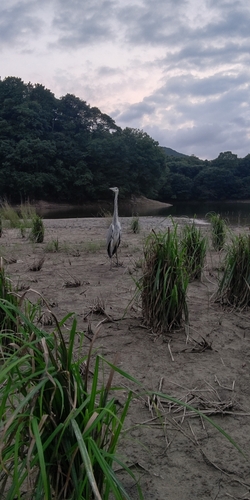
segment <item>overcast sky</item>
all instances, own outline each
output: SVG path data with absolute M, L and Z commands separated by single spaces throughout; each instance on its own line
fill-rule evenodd
M 0 75 L 2 79 L 9 76 L 19 77 L 26 83 L 41 83 L 58 97 L 71 93 L 111 116 L 123 128 L 128 127 L 142 129 L 162 145 L 186 154 L 193 154 L 203 159 L 215 159 L 220 152 L 231 151 L 242 158 L 250 152 L 250 0 L 0 0 Z

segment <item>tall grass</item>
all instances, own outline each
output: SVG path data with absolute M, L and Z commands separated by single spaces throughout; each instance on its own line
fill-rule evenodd
M 16 306 L 18 305 L 18 297 L 16 292 L 13 288 L 11 280 L 6 276 L 3 259 L 4 258 L 0 257 L 0 301 L 7 301 Z M 4 310 L 0 308 L 0 328 L 2 333 L 1 340 L 3 344 L 7 344 L 7 338 L 8 332 L 16 331 L 16 316 L 12 314 L 13 315 L 6 314 Z
M 1 202 L 0 217 L 8 223 L 10 228 L 19 229 L 23 238 L 26 234 L 26 230 L 32 228 L 37 217 L 35 209 L 29 202 L 23 203 L 18 207 L 16 208 L 10 205 L 6 199 L 5 201 Z
M 180 242 L 183 254 L 184 262 L 185 267 L 188 273 L 190 280 L 201 279 L 201 275 L 205 260 L 207 247 L 207 242 L 206 238 L 202 233 L 201 229 L 196 226 L 194 220 L 191 225 L 187 224 L 183 228 L 181 236 L 181 242 Z
M 130 227 L 132 231 L 134 234 L 138 234 L 140 231 L 140 221 L 138 216 L 133 216 L 131 222 Z
M 213 212 L 209 212 L 206 216 L 211 224 L 212 238 L 212 243 L 215 250 L 220 251 L 224 247 L 226 239 L 227 229 L 227 225 L 225 219 L 222 218 L 221 215 Z
M 31 226 L 31 221 L 32 221 L 36 214 L 36 209 L 28 202 L 24 202 L 26 203 L 21 203 L 21 204 L 18 208 L 18 210 L 22 219 L 27 226 L 28 228 L 30 224 Z
M 183 251 L 180 248 L 177 233 L 177 225 L 174 224 L 172 230 L 168 229 L 166 233 L 158 233 L 152 232 L 146 241 L 144 252 L 143 277 L 137 284 L 140 290 L 142 302 L 142 311 L 144 319 L 147 325 L 158 331 L 169 330 L 174 327 L 180 327 L 184 315 L 186 323 L 188 320 L 188 311 L 186 299 L 186 294 L 188 283 L 188 275 L 185 269 L 185 263 Z
M 9 222 L 9 226 L 12 228 L 16 228 L 19 229 L 20 227 L 20 218 L 17 212 L 14 207 L 13 207 L 5 200 L 1 202 L 1 218 Z
M 243 309 L 250 305 L 250 235 L 239 235 L 233 237 L 231 244 L 228 247 L 225 259 L 224 270 L 220 280 L 217 295 L 217 299 L 226 304 Z
M 53 333 L 49 334 L 36 327 L 34 323 L 13 304 L 3 299 L 0 303 L 1 309 L 6 316 L 20 315 L 19 335 L 12 332 L 10 345 L 11 349 L 2 350 L 0 381 L 0 428 L 1 432 L 0 447 L 0 499 L 13 500 L 17 498 L 49 500 L 54 499 L 88 500 L 93 499 L 108 500 L 112 491 L 113 498 L 119 500 L 130 499 L 112 468 L 114 462 L 123 465 L 116 453 L 116 448 L 133 393 L 129 393 L 122 409 L 117 405 L 112 381 L 116 367 L 112 364 L 107 384 L 102 383 L 103 361 L 100 356 L 96 356 L 91 385 L 89 381 L 92 343 L 88 354 L 74 358 L 74 345 L 79 334 L 81 346 L 83 341 L 82 335 L 78 333 L 76 319 L 72 320 L 67 346 L 64 339 L 62 329 L 64 323 L 70 319 L 69 314 L 59 323 L 55 317 L 56 327 Z M 135 479 L 132 472 L 124 465 L 124 469 Z M 139 497 L 143 497 L 138 485 Z

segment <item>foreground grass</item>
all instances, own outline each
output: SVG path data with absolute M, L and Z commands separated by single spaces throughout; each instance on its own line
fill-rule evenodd
M 82 334 L 77 331 L 76 319 L 73 318 L 67 347 L 63 338 L 62 326 L 72 315 L 67 315 L 59 324 L 55 318 L 56 326 L 53 336 L 39 329 L 17 308 L 9 302 L 2 300 L 0 306 L 4 313 L 22 321 L 23 326 L 18 328 L 18 333 L 2 330 L 0 338 L 2 355 L 0 378 L 0 428 L 1 432 L 0 447 L 0 495 L 3 500 L 12 500 L 25 496 L 25 499 L 58 500 L 62 499 L 81 500 L 109 500 L 111 493 L 113 498 L 122 500 L 130 498 L 113 469 L 113 463 L 117 464 L 129 474 L 137 485 L 139 498 L 143 500 L 143 495 L 131 470 L 120 459 L 116 450 L 131 400 L 135 395 L 132 391 L 128 391 L 126 400 L 122 408 L 117 407 L 116 398 L 120 387 L 112 386 L 113 374 L 117 372 L 127 381 L 137 385 L 141 392 L 140 396 L 158 397 L 178 404 L 197 413 L 217 429 L 228 440 L 239 449 L 238 445 L 215 423 L 200 411 L 187 404 L 161 392 L 145 391 L 138 381 L 99 355 L 95 356 L 94 368 L 91 383 L 89 381 L 90 373 L 89 369 L 94 338 L 87 355 L 74 358 L 73 350 L 76 338 L 79 334 L 82 343 Z M 111 369 L 106 385 L 102 381 L 102 367 L 103 363 Z M 3 336 L 5 340 L 3 349 Z M 124 392 L 124 386 L 120 389 Z
M 134 479 L 134 475 L 120 460 L 116 453 L 116 448 L 132 396 L 130 391 L 122 410 L 116 403 L 113 393 L 112 380 L 116 367 L 112 364 L 107 384 L 102 383 L 102 365 L 104 360 L 96 355 L 91 387 L 89 387 L 89 370 L 93 343 L 87 354 L 74 359 L 73 349 L 78 335 L 83 342 L 83 334 L 77 332 L 77 320 L 73 319 L 67 347 L 62 332 L 62 326 L 72 315 L 66 317 L 59 323 L 54 316 L 56 327 L 53 333 L 49 334 L 36 327 L 20 310 L 8 301 L 1 300 L 1 310 L 13 319 L 19 318 L 19 331 L 3 329 L 1 335 L 2 354 L 0 380 L 0 410 L 1 432 L 0 450 L 1 498 L 11 500 L 26 494 L 25 498 L 48 499 L 58 499 L 65 498 L 74 500 L 87 499 L 108 499 L 111 491 L 116 499 L 130 499 L 112 468 L 113 462 L 119 463 Z M 139 488 L 140 499 L 142 496 Z

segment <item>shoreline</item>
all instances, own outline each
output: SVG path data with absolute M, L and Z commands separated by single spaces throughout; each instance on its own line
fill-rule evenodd
M 57 210 L 66 209 L 83 208 L 81 207 L 90 208 L 95 207 L 100 204 L 105 205 L 113 204 L 113 201 L 107 200 L 97 200 L 92 202 L 88 201 L 78 204 L 49 202 L 42 200 L 37 201 L 31 202 L 31 205 L 35 207 L 38 210 L 49 210 L 53 209 Z M 147 206 L 158 208 L 168 207 L 172 206 L 172 204 L 146 198 L 147 197 L 132 197 L 134 198 L 123 200 L 125 199 L 119 199 L 119 205 L 123 206 L 124 205 L 138 206 L 142 207 Z

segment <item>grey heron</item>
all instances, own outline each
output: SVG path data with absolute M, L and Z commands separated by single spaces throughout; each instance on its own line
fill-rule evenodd
M 115 193 L 114 202 L 114 209 L 112 222 L 110 225 L 107 236 L 107 251 L 110 258 L 110 260 L 114 254 L 116 254 L 117 266 L 118 264 L 118 258 L 117 251 L 120 244 L 121 238 L 121 225 L 119 221 L 118 214 L 118 198 L 119 190 L 117 187 L 113 187 L 109 189 L 111 190 Z M 111 264 L 112 264 L 112 260 L 111 260 Z

